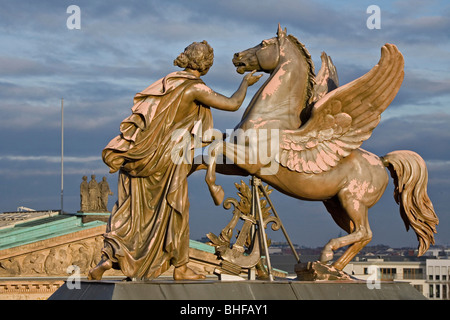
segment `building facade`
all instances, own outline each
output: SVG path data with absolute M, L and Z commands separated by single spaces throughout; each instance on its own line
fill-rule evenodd
M 382 285 L 384 281 L 407 282 L 420 292 L 427 298 L 435 300 L 450 300 L 449 290 L 450 264 L 450 259 L 435 259 L 431 258 L 423 261 L 390 261 L 381 258 L 377 259 L 369 259 L 362 261 L 357 261 L 351 262 L 345 267 L 344 271 L 356 278 L 367 281 L 371 286 Z
M 428 288 L 428 298 L 432 299 L 441 300 L 449 300 L 450 298 L 449 292 L 450 278 L 450 259 L 426 259 L 426 280 Z
M 106 222 L 98 220 L 98 214 L 91 215 L 87 213 L 79 214 L 61 214 L 57 211 L 35 211 L 31 212 L 13 212 L 0 214 L 0 300 L 37 299 L 46 299 L 63 284 L 71 276 L 75 274 L 82 279 L 86 279 L 87 272 L 100 261 L 103 242 L 103 235 L 106 229 Z M 211 275 L 220 263 L 214 253 L 214 248 L 202 243 L 191 240 L 189 249 L 190 259 L 190 267 L 198 272 Z M 110 269 L 104 275 L 104 279 L 123 279 L 124 275 L 118 270 Z M 167 274 L 174 271 L 170 269 Z

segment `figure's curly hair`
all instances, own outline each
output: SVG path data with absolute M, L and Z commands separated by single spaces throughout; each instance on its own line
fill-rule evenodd
M 201 42 L 194 42 L 185 48 L 184 52 L 179 54 L 179 55 L 174 61 L 174 65 L 175 65 L 181 68 L 189 68 L 193 70 L 198 70 L 201 74 L 205 74 L 213 64 L 214 57 L 214 53 L 212 48 L 205 40 Z

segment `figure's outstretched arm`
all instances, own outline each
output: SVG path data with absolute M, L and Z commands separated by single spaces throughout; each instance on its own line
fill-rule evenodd
M 257 82 L 261 77 L 263 75 L 254 76 L 255 70 L 245 76 L 240 85 L 237 91 L 229 98 L 225 96 L 214 91 L 204 84 L 197 84 L 192 86 L 189 90 L 188 94 L 192 95 L 193 100 L 195 100 L 205 105 L 218 109 L 226 111 L 235 111 L 239 109 L 245 98 L 248 86 L 250 86 Z

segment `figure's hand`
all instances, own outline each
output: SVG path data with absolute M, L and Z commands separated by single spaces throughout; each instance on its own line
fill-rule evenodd
M 262 76 L 262 74 L 260 75 L 254 76 L 254 73 L 257 71 L 255 70 L 250 73 L 246 75 L 245 74 L 244 80 L 246 80 L 249 86 L 250 86 L 254 84 L 259 81 L 259 80 Z

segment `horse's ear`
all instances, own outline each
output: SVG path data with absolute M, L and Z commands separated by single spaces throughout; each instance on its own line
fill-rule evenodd
M 283 37 L 287 35 L 287 28 L 284 29 L 284 32 L 282 29 L 280 23 L 278 25 L 277 36 L 280 37 L 278 38 Z

